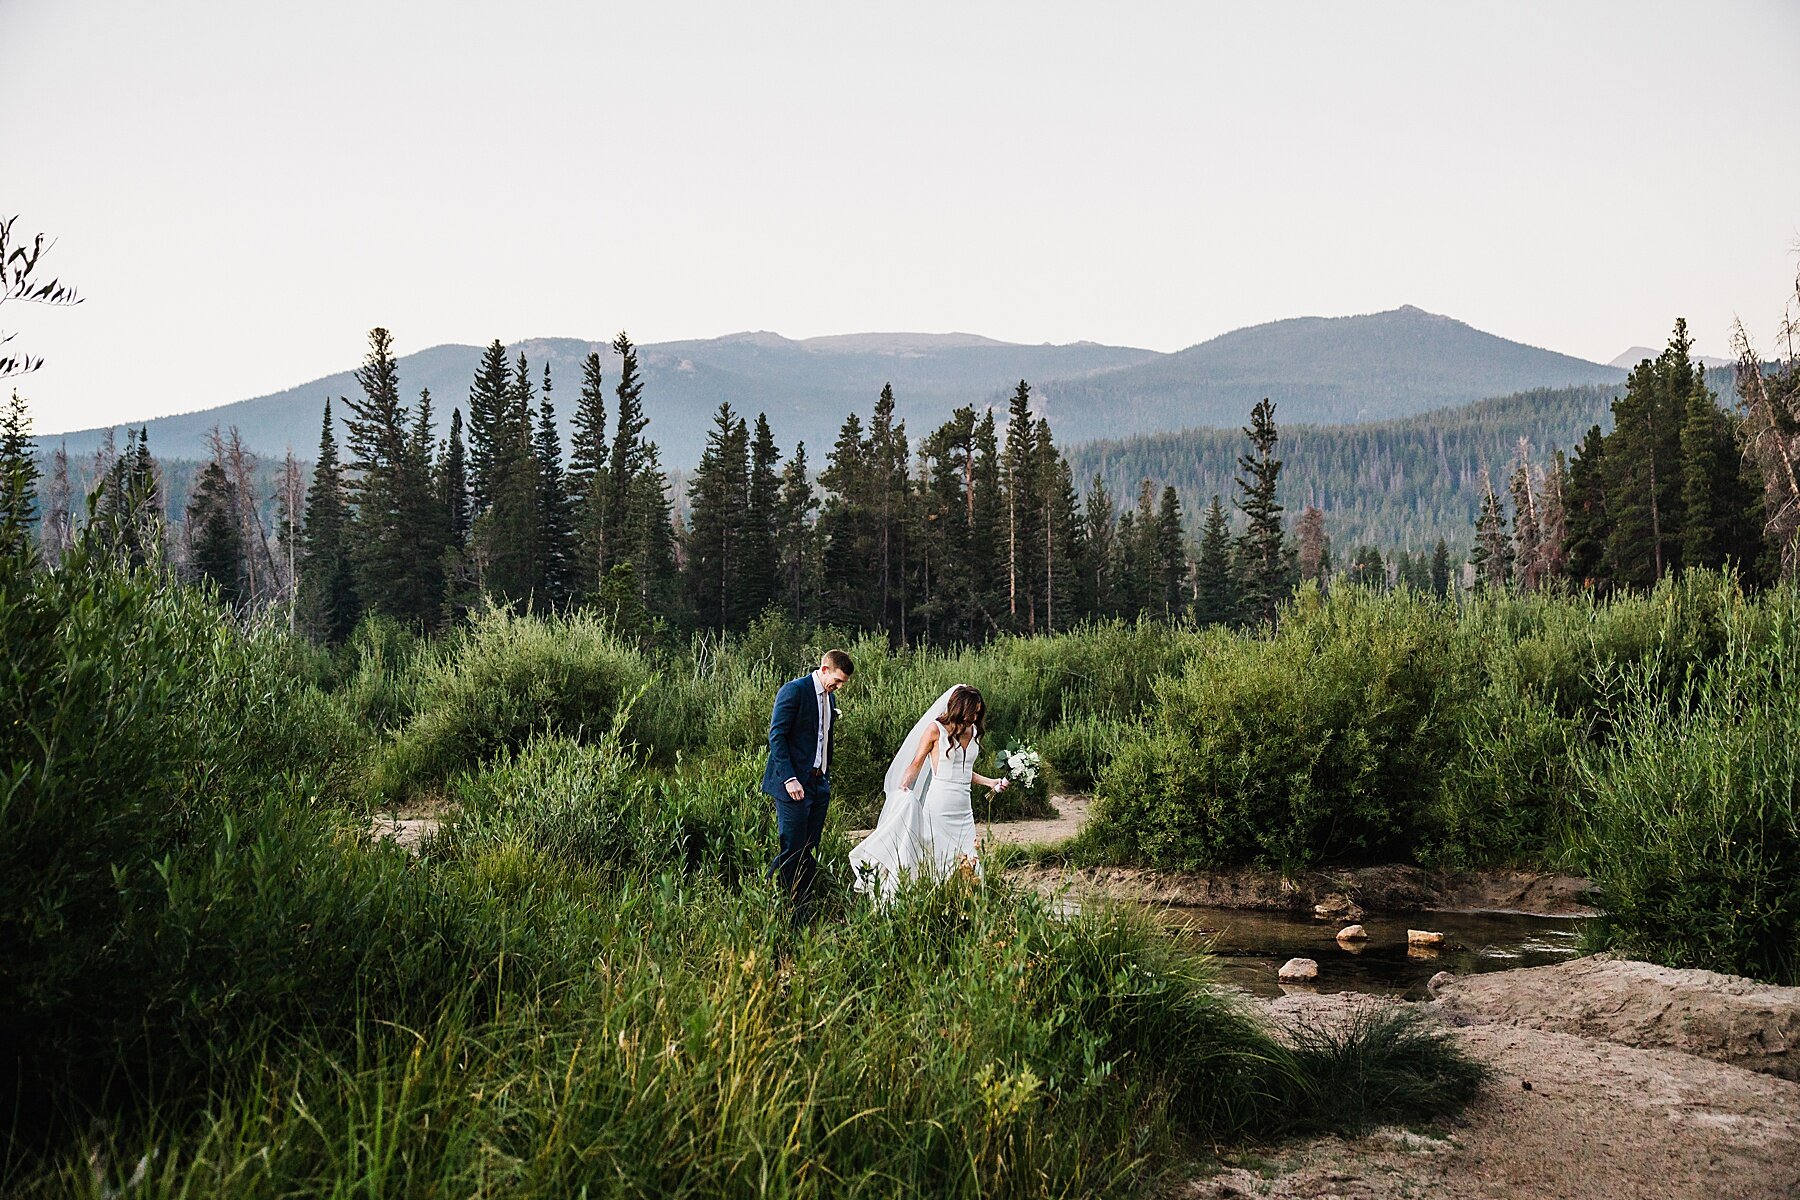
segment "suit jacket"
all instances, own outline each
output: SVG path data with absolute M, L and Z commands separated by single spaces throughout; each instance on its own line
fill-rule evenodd
M 811 673 L 785 684 L 778 690 L 773 707 L 768 738 L 769 754 L 762 782 L 762 791 L 778 799 L 787 799 L 786 780 L 798 778 L 812 791 L 830 792 L 828 778 L 820 784 L 811 784 L 807 781 L 818 747 L 819 706 L 813 677 Z M 827 694 L 832 716 L 827 742 L 826 764 L 830 764 L 839 712 L 835 699 Z

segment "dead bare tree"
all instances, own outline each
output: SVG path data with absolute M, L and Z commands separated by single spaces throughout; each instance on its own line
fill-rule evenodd
M 1782 578 L 1789 580 L 1800 579 L 1800 273 L 1796 276 L 1795 295 L 1788 303 L 1778 335 L 1786 354 L 1771 372 L 1755 349 L 1740 321 L 1733 322 L 1732 345 L 1738 361 L 1735 383 L 1745 412 L 1740 428 L 1745 450 L 1757 467 L 1764 483 L 1765 535 L 1778 550 Z

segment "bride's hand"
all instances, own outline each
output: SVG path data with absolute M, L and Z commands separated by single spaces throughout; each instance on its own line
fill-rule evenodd
M 1008 789 L 1010 781 L 1005 778 L 999 778 L 994 781 L 991 790 L 996 793 L 1002 792 Z

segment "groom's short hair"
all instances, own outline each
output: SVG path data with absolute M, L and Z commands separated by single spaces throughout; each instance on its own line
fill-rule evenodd
M 825 663 L 840 671 L 847 677 L 852 676 L 855 668 L 852 659 L 846 651 L 839 649 L 831 649 L 826 651 L 822 657 Z

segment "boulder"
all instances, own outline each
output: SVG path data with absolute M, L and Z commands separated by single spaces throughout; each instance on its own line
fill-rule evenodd
M 1540 967 L 1454 977 L 1430 989 L 1441 1012 L 1474 1023 L 1506 1024 L 1545 1030 L 1641 1048 L 1674 1050 L 1800 1082 L 1800 988 L 1777 986 L 1708 971 L 1674 969 L 1606 954 Z
M 1361 906 L 1342 893 L 1333 893 L 1325 896 L 1314 907 L 1315 918 L 1322 920 L 1334 920 L 1351 922 L 1360 920 L 1364 912 Z
M 1427 995 L 1433 999 L 1438 998 L 1440 991 L 1457 979 L 1456 975 L 1449 971 L 1440 971 L 1431 977 L 1426 985 Z
M 1368 935 L 1363 925 L 1359 924 L 1352 924 L 1345 927 L 1336 934 L 1337 941 L 1360 941 L 1367 940 Z
M 1410 929 L 1406 932 L 1409 946 L 1441 946 L 1445 940 L 1442 932 Z
M 1292 958 L 1278 969 L 1278 979 L 1282 982 L 1309 982 L 1317 979 L 1318 973 L 1318 965 L 1316 961 L 1308 958 Z

